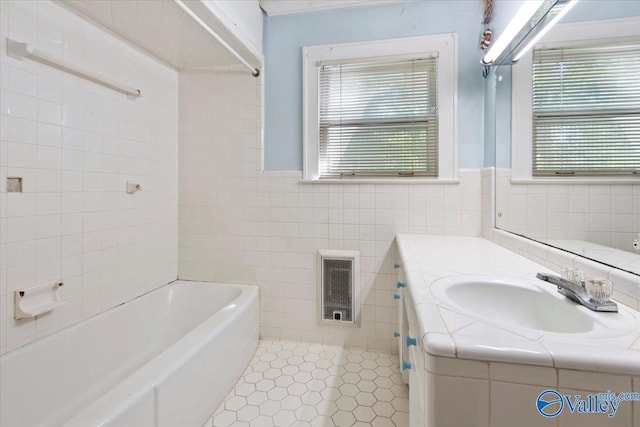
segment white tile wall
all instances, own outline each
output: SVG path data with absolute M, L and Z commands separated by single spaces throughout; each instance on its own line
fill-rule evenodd
M 5 352 L 107 309 L 176 278 L 177 274 L 178 79 L 177 72 L 161 64 L 106 32 L 50 1 L 4 1 L 0 2 L 0 100 L 0 352 Z M 27 42 L 42 51 L 86 69 L 142 90 L 143 97 L 133 102 L 120 94 L 33 61 L 19 61 L 6 55 L 5 37 Z M 60 309 L 34 319 L 13 320 L 13 293 L 16 289 L 63 279 L 62 296 L 66 304 Z M 6 176 L 23 176 L 24 192 L 6 194 Z M 124 193 L 127 179 L 137 180 L 144 190 L 132 196 Z
M 476 427 L 490 427 L 490 407 L 491 391 L 488 381 L 461 377 L 445 376 L 437 375 L 427 371 L 425 375 L 425 426 L 454 427 L 469 425 Z M 454 403 L 454 401 L 465 402 L 464 404 Z
M 514 425 L 514 420 L 518 420 L 518 425 L 525 427 L 556 427 L 558 424 L 558 420 L 554 418 L 545 418 L 537 413 L 535 400 L 538 394 L 549 387 L 494 381 L 490 382 L 491 397 L 490 414 L 492 427 L 508 427 Z
M 496 209 L 502 215 L 496 220 L 498 227 L 541 239 L 583 240 L 627 251 L 631 250 L 631 244 L 640 231 L 640 184 L 592 184 L 574 185 L 552 184 L 511 184 L 509 169 L 497 169 L 496 174 Z
M 434 357 L 426 354 L 426 404 L 424 408 L 428 425 L 447 426 L 472 425 L 476 426 L 489 425 L 493 427 L 512 426 L 517 419 L 518 425 L 535 427 L 542 426 L 567 427 L 580 426 L 614 426 L 637 427 L 637 402 L 631 401 L 621 402 L 614 417 L 609 418 L 606 414 L 585 414 L 573 413 L 566 407 L 557 418 L 544 418 L 536 411 L 536 398 L 542 391 L 549 389 L 558 390 L 561 394 L 580 395 L 585 400 L 587 395 L 610 391 L 617 393 L 637 391 L 636 377 L 534 366 Z M 460 405 L 461 400 L 466 401 L 465 405 Z
M 423 233 L 476 236 L 480 234 L 480 170 L 461 170 L 461 184 L 446 185 L 300 184 L 301 171 L 261 172 L 261 80 L 231 70 L 227 73 L 180 74 L 180 162 L 179 277 L 185 279 L 252 283 L 261 286 L 261 337 L 354 346 L 390 352 L 394 349 L 392 334 L 395 328 L 396 310 L 392 297 L 395 287 L 393 269 L 394 253 L 393 238 L 398 233 Z M 362 323 L 360 328 L 319 325 L 316 319 L 316 253 L 318 249 L 344 249 L 359 250 L 361 255 L 361 277 Z

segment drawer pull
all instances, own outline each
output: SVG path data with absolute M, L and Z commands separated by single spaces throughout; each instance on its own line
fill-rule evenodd
M 393 297 L 394 300 L 399 300 L 401 298 L 399 294 L 394 294 Z
M 405 343 L 407 347 L 412 346 L 416 346 L 417 344 L 417 340 L 416 338 L 412 338 L 409 336 L 405 336 Z
M 402 359 L 401 367 L 402 371 L 410 369 L 412 369 L 412 364 L 410 362 L 403 360 Z
M 398 269 L 400 268 L 400 264 L 399 263 L 395 263 L 393 267 L 394 269 Z
M 396 332 L 394 332 L 393 335 L 394 338 L 398 338 L 400 337 L 400 333 Z
M 406 286 L 404 282 L 397 282 L 396 286 L 398 289 L 403 288 L 407 287 Z

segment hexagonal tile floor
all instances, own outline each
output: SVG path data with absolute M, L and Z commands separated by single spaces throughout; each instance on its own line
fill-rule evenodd
M 261 427 L 311 426 L 315 427 L 350 426 L 358 427 L 373 426 L 405 427 L 409 425 L 409 387 L 403 383 L 398 367 L 398 357 L 394 355 L 325 345 L 285 341 L 261 340 L 257 351 L 251 364 L 210 420 L 204 427 L 217 427 L 238 426 Z

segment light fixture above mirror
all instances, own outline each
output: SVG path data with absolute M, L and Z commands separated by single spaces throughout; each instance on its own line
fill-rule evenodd
M 481 63 L 486 66 L 507 64 L 516 62 L 557 22 L 576 4 L 579 0 L 525 0 L 496 42 L 481 59 Z

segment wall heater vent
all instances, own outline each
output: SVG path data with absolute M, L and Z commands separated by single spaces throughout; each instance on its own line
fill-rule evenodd
M 359 283 L 359 251 L 331 250 L 320 250 L 318 255 L 320 318 L 321 322 L 336 324 L 359 325 L 360 312 Z

